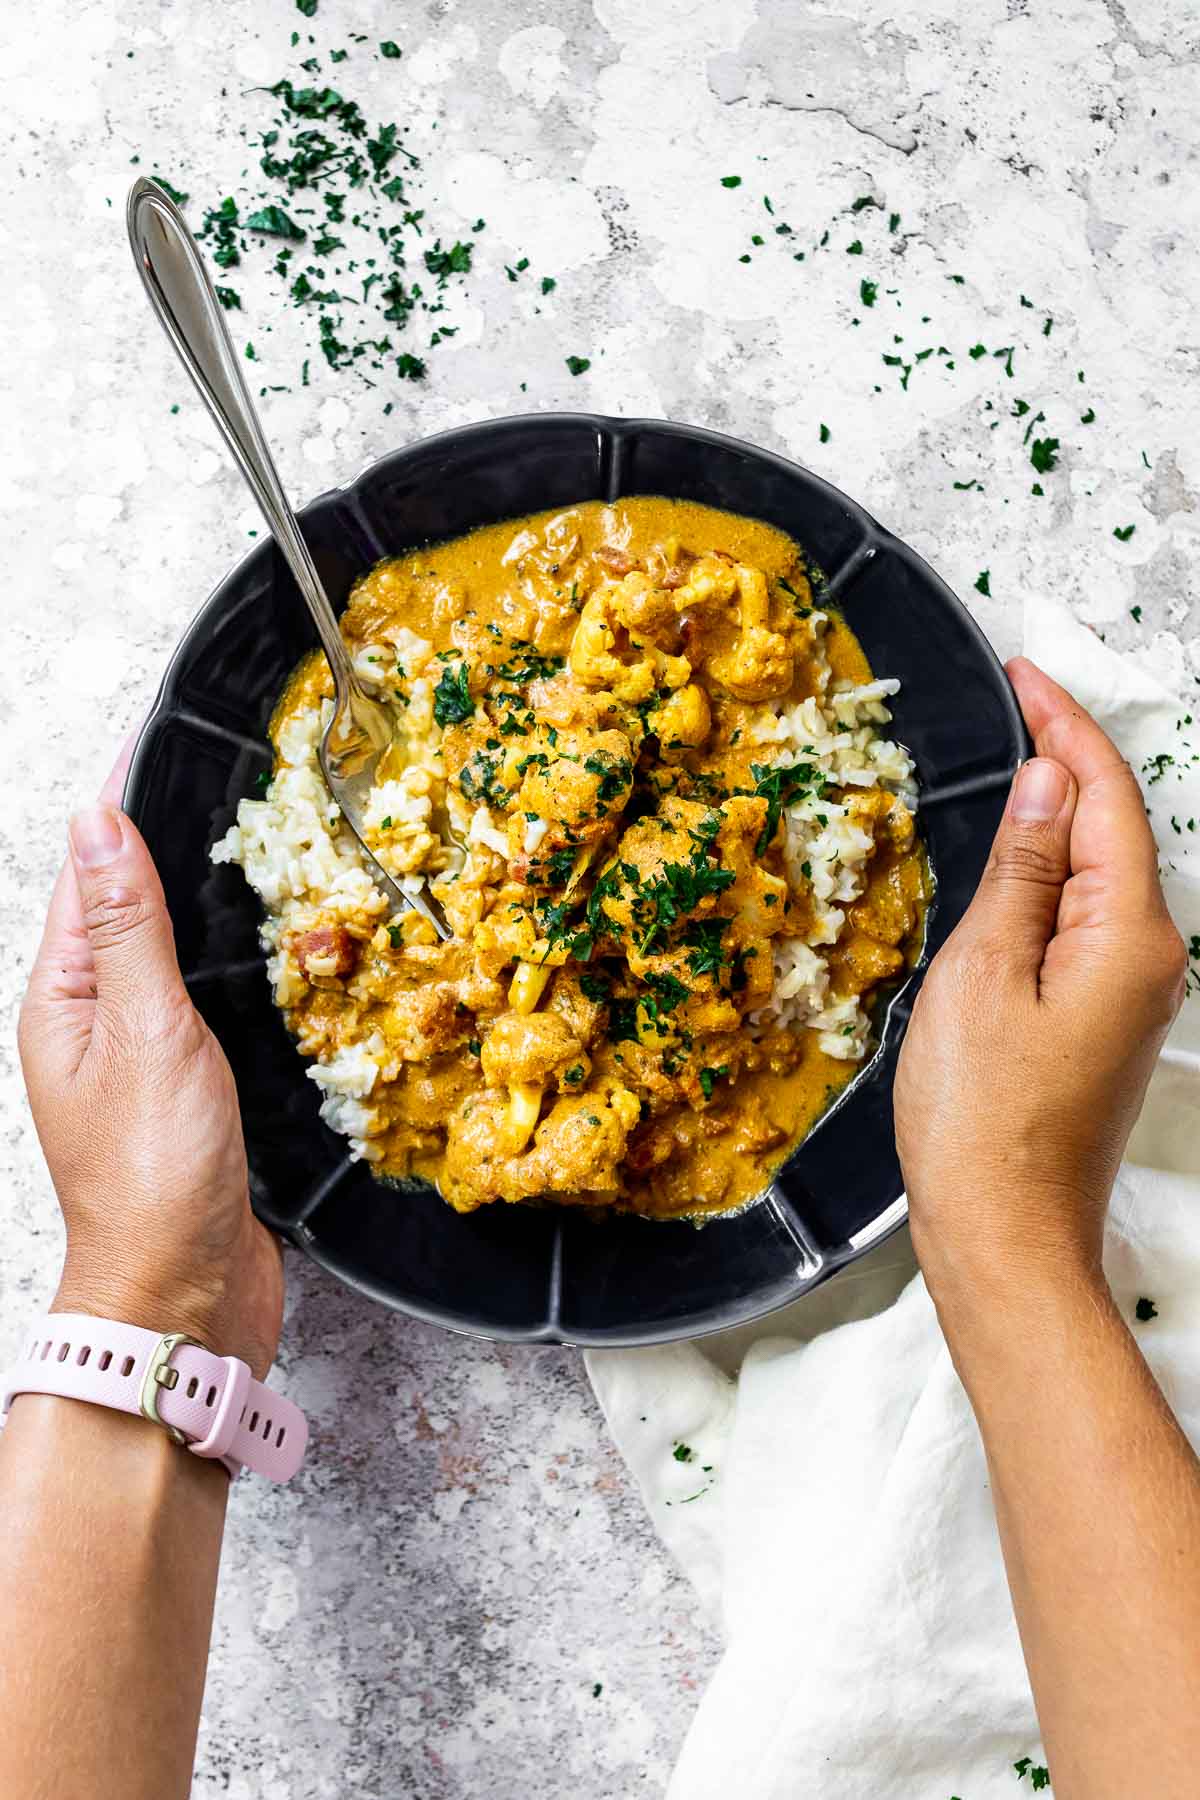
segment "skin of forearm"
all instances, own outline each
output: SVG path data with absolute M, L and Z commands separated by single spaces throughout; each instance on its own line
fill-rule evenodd
M 185 1800 L 190 1788 L 229 1480 L 223 1468 L 188 1455 L 146 1420 L 47 1395 L 17 1397 L 0 1442 L 0 1791 L 7 1800 Z
M 1007 1282 L 992 1269 L 986 1279 L 930 1281 L 947 1340 L 976 1414 L 986 1451 L 1006 1568 L 1057 1800 L 1127 1800 L 1131 1791 L 1164 1800 L 1194 1800 L 1200 1751 L 1200 1467 L 1097 1270 L 1017 1276 Z

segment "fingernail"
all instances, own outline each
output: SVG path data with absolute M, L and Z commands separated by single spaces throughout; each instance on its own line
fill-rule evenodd
M 1018 774 L 1011 810 L 1013 818 L 1025 822 L 1046 822 L 1055 818 L 1066 800 L 1068 789 L 1068 776 L 1061 766 L 1051 760 L 1033 759 L 1024 764 Z
M 123 840 L 120 819 L 117 811 L 107 807 L 93 807 L 80 811 L 71 818 L 69 825 L 70 842 L 74 857 L 82 867 L 95 867 L 111 861 L 120 851 Z

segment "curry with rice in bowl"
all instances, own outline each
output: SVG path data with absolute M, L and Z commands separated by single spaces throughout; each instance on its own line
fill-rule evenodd
M 340 624 L 360 678 L 395 711 L 395 733 L 365 814 L 365 841 L 403 887 L 428 882 L 453 930 L 447 943 L 415 912 L 394 918 L 321 779 L 316 752 L 333 704 L 329 666 L 315 651 L 294 672 L 273 718 L 274 773 L 262 799 L 244 799 L 213 860 L 239 864 L 266 908 L 261 934 L 275 998 L 322 1094 L 321 1114 L 384 1179 L 430 1181 L 461 1212 L 501 1199 L 613 1207 L 659 1219 L 727 1214 L 752 1201 L 862 1065 L 872 1046 L 872 1002 L 917 959 L 931 874 L 914 827 L 914 768 L 904 748 L 885 735 L 895 680 L 876 679 L 845 620 L 816 604 L 800 548 L 773 526 L 692 503 L 647 496 L 546 512 L 382 562 L 357 582 Z

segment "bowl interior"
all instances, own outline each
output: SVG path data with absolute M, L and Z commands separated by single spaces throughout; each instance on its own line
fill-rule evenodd
M 207 854 L 271 760 L 265 729 L 286 675 L 317 638 L 274 543 L 259 543 L 218 587 L 182 639 L 134 755 L 125 798 L 160 867 L 188 988 L 228 1054 L 239 1087 L 255 1211 L 345 1281 L 385 1303 L 459 1329 L 520 1340 L 629 1345 L 695 1335 L 745 1321 L 786 1303 L 876 1242 L 904 1216 L 890 1107 L 896 1056 L 924 966 L 960 918 L 980 877 L 1013 771 L 1029 748 L 1015 700 L 995 657 L 969 614 L 927 565 L 830 484 L 774 455 L 709 432 L 668 423 L 547 414 L 470 425 L 395 453 L 303 510 L 304 532 L 335 607 L 344 604 L 355 577 L 383 556 L 541 508 L 642 493 L 690 499 L 764 519 L 798 539 L 878 671 L 901 679 L 893 732 L 914 754 L 922 789 L 921 822 L 938 881 L 922 963 L 887 1006 L 876 1054 L 779 1174 L 765 1199 L 738 1216 L 697 1227 L 616 1217 L 600 1223 L 562 1209 L 496 1206 L 459 1217 L 429 1190 L 378 1184 L 318 1117 L 319 1096 L 271 1001 L 257 939 L 259 904 L 237 868 L 211 866 Z

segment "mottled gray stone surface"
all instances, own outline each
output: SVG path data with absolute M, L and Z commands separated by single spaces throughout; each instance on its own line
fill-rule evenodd
M 5 548 L 4 766 L 0 1002 L 12 1020 L 72 802 L 94 791 L 125 732 L 142 716 L 179 629 L 258 524 L 144 306 L 124 246 L 120 209 L 135 155 L 208 205 L 235 191 L 256 157 L 240 135 L 268 122 L 254 85 L 293 75 L 306 54 L 376 121 L 400 118 L 423 161 L 420 202 L 450 238 L 485 216 L 473 274 L 443 315 L 458 333 L 431 356 L 428 382 L 373 389 L 320 363 L 313 319 L 284 306 L 262 255 L 238 272 L 246 333 L 257 345 L 269 425 L 293 492 L 306 498 L 408 437 L 488 414 L 576 405 L 694 419 L 786 451 L 831 476 L 925 553 L 969 600 L 1002 652 L 1018 647 L 1021 601 L 1061 592 L 1082 617 L 1194 692 L 1198 533 L 1196 169 L 1200 123 L 1200 24 L 1190 0 L 983 0 L 839 0 L 820 10 L 783 0 L 441 0 L 404 10 L 379 0 L 323 0 L 309 22 L 286 0 L 44 2 L 0 20 L 7 104 L 0 122 L 5 370 L 0 486 Z M 280 1493 L 248 1480 L 234 1501 L 195 1793 L 246 1800 L 543 1795 L 586 1800 L 659 1792 L 718 1646 L 657 1546 L 605 1435 L 575 1355 L 476 1346 L 368 1309 L 294 1261 L 281 1379 L 314 1418 L 314 1454 L 301 1480 Z M 61 1245 L 52 1198 L 22 1101 L 10 1023 L 1 1042 L 3 1353 L 51 1286 Z M 1058 438 L 1057 467 L 1039 477 L 1024 438 Z M 373 55 L 382 36 L 402 43 L 401 60 Z M 592 358 L 586 377 L 567 374 L 569 354 Z

